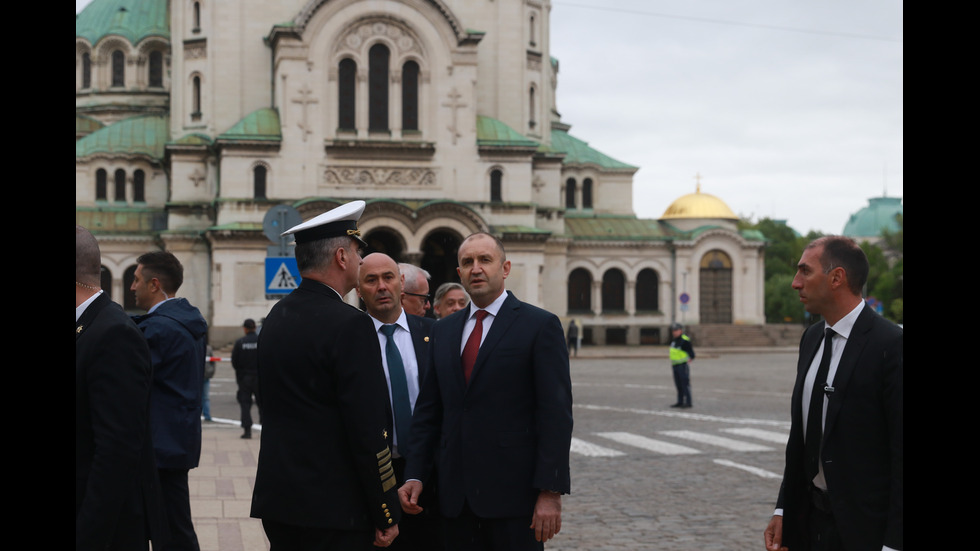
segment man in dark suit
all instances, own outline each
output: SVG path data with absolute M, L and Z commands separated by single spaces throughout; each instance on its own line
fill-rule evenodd
M 152 539 L 156 548 L 161 548 L 166 540 L 166 529 L 150 434 L 149 408 L 152 373 L 149 348 L 141 332 L 120 306 L 110 300 L 100 287 L 101 256 L 98 242 L 87 229 L 76 226 L 76 549 L 123 550 L 148 549 L 148 541 Z
M 385 377 L 381 361 L 381 352 L 370 317 L 342 299 L 356 284 L 362 245 L 356 223 L 364 209 L 364 201 L 352 201 L 284 232 L 296 238 L 295 255 L 302 279 L 299 287 L 272 307 L 259 336 L 259 385 L 263 394 L 261 443 L 250 516 L 261 519 L 273 551 L 303 550 L 370 550 L 373 544 L 386 548 L 397 535 L 400 516 L 390 450 Z
M 822 315 L 824 321 L 809 328 L 802 337 L 796 383 L 792 398 L 792 424 L 786 451 L 786 464 L 776 511 L 763 535 L 767 550 L 839 550 L 876 551 L 903 548 L 903 330 L 877 315 L 861 297 L 869 270 L 867 258 L 859 246 L 847 237 L 830 236 L 815 240 L 804 250 L 793 285 L 809 313 Z
M 382 358 L 387 379 L 394 429 L 393 464 L 396 476 L 400 482 L 404 481 L 405 464 L 411 428 L 411 418 L 429 357 L 429 334 L 434 320 L 405 313 L 401 301 L 404 277 L 395 261 L 384 253 L 373 253 L 364 258 L 360 268 L 357 291 L 372 319 L 382 352 Z M 441 520 L 433 498 L 423 503 L 425 510 L 418 515 L 403 516 L 399 528 L 399 538 L 392 544 L 391 549 L 419 551 L 429 551 L 445 547 L 441 537 Z M 427 494 L 426 499 L 435 497 Z
M 557 316 L 520 301 L 504 289 L 504 281 L 511 269 L 501 242 L 491 234 L 477 233 L 466 238 L 458 250 L 458 273 L 471 298 L 471 306 L 436 322 L 432 329 L 430 363 L 415 410 L 405 483 L 398 492 L 404 509 L 411 514 L 420 511 L 418 501 L 431 468 L 435 463 L 441 510 L 446 520 L 447 549 L 458 550 L 538 550 L 561 529 L 561 495 L 570 492 L 569 456 L 572 428 L 572 399 L 568 357 L 562 328 Z

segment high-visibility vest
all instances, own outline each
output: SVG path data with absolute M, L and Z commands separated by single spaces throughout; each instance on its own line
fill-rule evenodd
M 686 351 L 678 347 L 676 347 L 672 344 L 669 350 L 669 357 L 672 365 L 688 362 L 690 356 Z M 686 334 L 682 334 L 681 338 L 689 342 L 690 342 L 690 338 Z

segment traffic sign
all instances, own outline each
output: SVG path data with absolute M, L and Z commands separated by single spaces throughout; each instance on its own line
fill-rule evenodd
M 265 261 L 265 287 L 267 295 L 281 295 L 288 294 L 298 286 L 301 280 L 296 259 L 292 257 L 267 257 Z
M 684 292 L 680 295 L 679 299 L 682 304 L 686 304 L 690 301 L 690 297 L 688 293 Z

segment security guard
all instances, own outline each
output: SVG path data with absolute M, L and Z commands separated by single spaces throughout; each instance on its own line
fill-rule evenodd
M 673 322 L 670 327 L 672 338 L 669 350 L 669 356 L 672 367 L 674 380 L 677 391 L 677 401 L 669 407 L 676 408 L 688 408 L 692 407 L 690 379 L 690 368 L 689 363 L 695 359 L 695 353 L 690 339 L 684 332 L 684 326 L 677 322 Z
M 352 201 L 284 232 L 296 239 L 295 255 L 302 279 L 299 287 L 271 308 L 259 337 L 259 386 L 261 390 L 263 428 L 250 516 L 261 519 L 273 551 L 293 549 L 324 550 L 328 549 L 363 550 L 389 546 L 397 535 L 400 512 L 388 438 L 390 433 L 387 385 L 382 365 L 380 344 L 369 316 L 342 300 L 356 285 L 363 244 L 356 223 L 365 207 L 364 201 Z

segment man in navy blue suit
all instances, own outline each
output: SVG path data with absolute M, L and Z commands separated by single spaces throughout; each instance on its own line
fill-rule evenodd
M 384 253 L 372 253 L 364 258 L 359 270 L 357 291 L 372 319 L 382 352 L 381 356 L 388 385 L 388 396 L 393 416 L 394 440 L 392 464 L 398 481 L 403 482 L 411 425 L 411 416 L 429 360 L 429 333 L 435 320 L 406 313 L 402 303 L 405 274 L 400 272 L 400 265 Z M 412 551 L 428 551 L 442 548 L 441 521 L 433 495 L 426 495 L 425 511 L 418 515 L 403 515 L 399 528 L 399 537 L 390 545 L 391 550 Z
M 875 313 L 861 297 L 869 271 L 867 256 L 850 238 L 829 235 L 811 242 L 803 252 L 793 284 L 808 312 L 821 315 L 825 320 L 810 327 L 802 338 L 791 407 L 791 428 L 786 450 L 786 464 L 775 513 L 763 534 L 767 551 L 793 550 L 830 551 L 843 550 L 874 551 L 903 549 L 903 330 Z
M 561 529 L 561 495 L 570 492 L 569 453 L 573 421 L 570 373 L 564 333 L 556 315 L 518 300 L 503 287 L 511 267 L 501 242 L 491 234 L 479 233 L 467 237 L 459 247 L 457 272 L 471 299 L 470 306 L 436 322 L 432 327 L 430 363 L 414 413 L 405 484 L 398 490 L 404 511 L 418 514 L 428 475 L 435 464 L 440 507 L 444 517 L 448 550 L 538 550 Z

